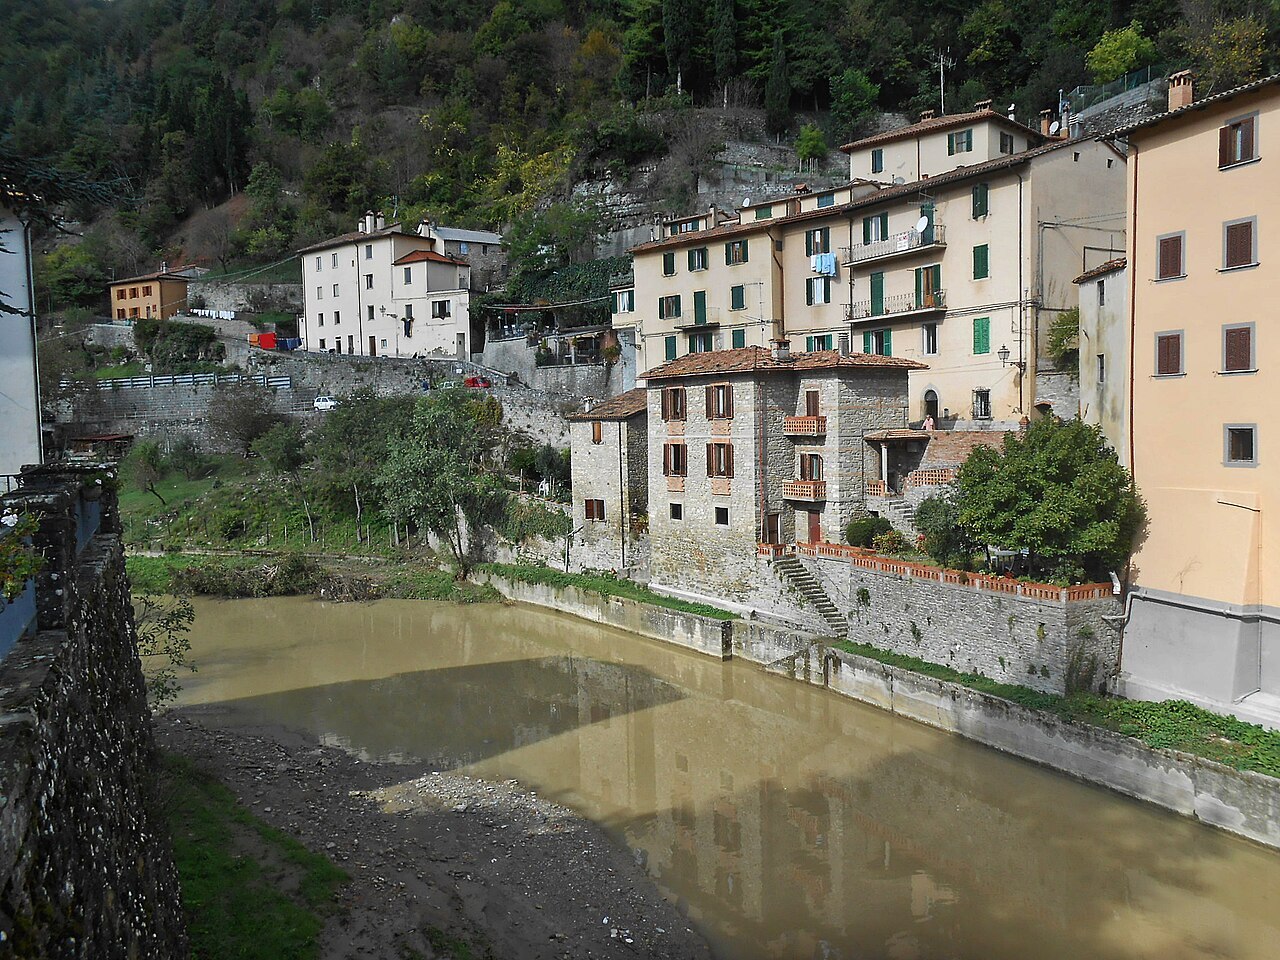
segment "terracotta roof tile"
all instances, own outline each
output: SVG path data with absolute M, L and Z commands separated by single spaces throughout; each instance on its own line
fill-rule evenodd
M 1125 268 L 1128 260 L 1124 257 L 1118 257 L 1103 263 L 1085 272 L 1072 281 L 1076 284 L 1080 284 L 1090 280 Z
M 945 115 L 924 120 L 852 142 L 838 147 L 841 151 L 850 152 L 928 133 L 939 132 L 979 122 L 992 121 L 1028 134 L 1036 141 L 1043 139 L 1042 135 L 1034 130 L 993 110 L 986 109 L 960 114 Z
M 297 253 L 301 254 L 358 241 L 365 239 L 373 239 L 393 235 L 399 235 L 424 239 L 417 234 L 403 230 L 398 222 L 372 232 L 354 231 L 333 237 L 299 249 Z
M 792 354 L 788 360 L 775 360 L 770 350 L 756 346 L 742 348 L 693 353 L 659 365 L 643 375 L 646 380 L 652 380 L 736 373 L 779 373 L 797 371 L 843 370 L 907 370 L 928 369 L 927 365 L 904 358 L 858 353 L 844 355 L 835 350 Z
M 1004 431 L 947 431 L 934 431 L 931 436 L 920 463 L 921 468 L 946 467 L 957 467 L 965 462 L 974 449 L 984 446 L 999 450 L 1003 447 L 1004 438 L 1009 434 Z
M 171 272 L 161 271 L 151 273 L 123 279 L 110 281 L 109 286 L 113 287 L 125 284 L 146 281 L 164 280 L 178 282 L 187 283 L 191 282 L 190 278 Z
M 1133 124 L 1113 130 L 1096 138 L 1102 140 L 1108 140 L 1127 136 L 1134 132 L 1233 98 L 1280 82 L 1279 73 L 1194 101 L 1188 105 L 1171 111 L 1167 111 Z
M 617 420 L 625 420 L 647 411 L 647 390 L 643 388 L 635 388 L 597 404 L 588 411 L 571 415 L 568 419 L 572 421 Z
M 470 265 L 466 260 L 442 254 L 429 250 L 417 250 L 409 253 L 394 261 L 392 265 L 400 265 L 418 262 L 436 262 L 464 266 Z

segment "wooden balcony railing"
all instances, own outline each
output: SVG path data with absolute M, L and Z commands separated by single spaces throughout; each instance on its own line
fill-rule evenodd
M 793 500 L 814 501 L 822 501 L 826 499 L 825 481 L 819 480 L 789 480 L 783 482 L 782 493 L 784 498 Z
M 827 425 L 825 416 L 792 416 L 784 418 L 784 434 L 792 436 L 822 436 L 826 434 Z

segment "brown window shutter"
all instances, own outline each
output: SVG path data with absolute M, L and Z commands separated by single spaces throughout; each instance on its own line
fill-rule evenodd
M 661 417 L 664 422 L 670 419 L 670 391 L 664 388 L 661 392 Z
M 1253 159 L 1254 155 L 1253 140 L 1254 142 L 1254 118 L 1248 118 L 1240 123 L 1242 144 L 1241 151 L 1241 161 Z
M 1163 238 L 1159 241 L 1159 256 L 1158 277 L 1162 279 L 1180 276 L 1182 272 L 1182 237 L 1175 236 Z
M 1251 329 L 1247 327 L 1239 327 L 1226 330 L 1224 336 L 1224 369 L 1228 371 L 1242 371 L 1251 369 Z
M 671 476 L 671 444 L 664 444 L 663 449 L 663 476 Z
M 725 476 L 731 479 L 734 475 L 733 448 L 732 444 L 724 444 L 725 456 Z
M 724 387 L 725 405 L 724 416 L 731 419 L 734 417 L 733 388 L 731 384 Z
M 1252 222 L 1230 224 L 1226 229 L 1226 256 L 1225 267 L 1231 267 L 1252 264 L 1253 247 L 1252 238 Z
M 1172 375 L 1180 373 L 1180 345 L 1181 337 L 1177 333 L 1158 337 L 1157 364 L 1157 373 L 1161 375 Z
M 594 501 L 591 499 L 584 499 L 584 516 L 586 520 L 594 520 Z
M 715 469 L 715 458 L 714 443 L 706 443 L 707 469 L 707 476 L 712 477 L 716 476 Z
M 706 386 L 705 393 L 706 415 L 708 419 L 713 418 L 718 414 L 715 408 L 715 388 L 712 386 Z
M 1231 163 L 1231 151 L 1232 129 L 1230 125 L 1219 128 L 1219 157 L 1218 161 L 1220 168 Z

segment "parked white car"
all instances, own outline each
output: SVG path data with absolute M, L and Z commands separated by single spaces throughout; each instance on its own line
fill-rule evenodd
M 313 405 L 314 409 L 318 411 L 328 411 L 332 410 L 338 406 L 338 401 L 335 397 L 329 396 L 319 396 L 315 398 Z

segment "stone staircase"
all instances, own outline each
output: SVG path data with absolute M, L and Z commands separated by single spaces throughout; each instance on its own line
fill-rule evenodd
M 795 588 L 816 609 L 827 626 L 836 636 L 843 637 L 847 635 L 849 628 L 847 620 L 839 611 L 817 579 L 806 569 L 796 556 L 784 556 L 774 561 L 773 566 L 781 578 Z
M 917 502 L 905 498 L 885 500 L 882 515 L 891 523 L 894 528 L 912 540 L 918 533 L 914 524 Z

